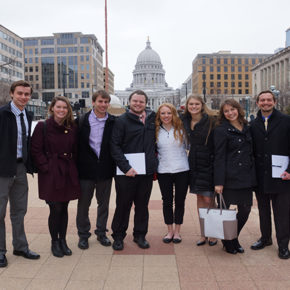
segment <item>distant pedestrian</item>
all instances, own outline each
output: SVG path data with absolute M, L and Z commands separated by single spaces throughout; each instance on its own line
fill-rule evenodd
M 186 150 L 186 136 L 181 119 L 178 117 L 176 109 L 172 104 L 164 103 L 158 107 L 155 121 L 156 127 L 157 153 L 159 163 L 158 166 L 158 180 L 163 202 L 163 214 L 165 223 L 169 229 L 163 240 L 164 244 L 173 241 L 173 243 L 180 243 L 181 241 L 180 231 L 183 221 L 186 195 L 188 190 L 188 184 L 189 168 Z M 173 210 L 173 199 L 175 207 Z
M 45 200 L 49 206 L 50 212 L 48 222 L 51 239 L 51 250 L 53 255 L 57 257 L 69 256 L 73 253 L 67 245 L 66 238 L 68 219 L 68 205 L 70 200 L 78 199 L 80 195 L 80 188 L 76 166 L 77 148 L 77 128 L 74 122 L 72 110 L 71 106 L 67 98 L 62 96 L 54 97 L 49 107 L 49 112 L 50 118 L 43 122 L 38 123 L 33 133 L 31 149 L 33 159 L 38 170 L 38 176 L 39 198 Z

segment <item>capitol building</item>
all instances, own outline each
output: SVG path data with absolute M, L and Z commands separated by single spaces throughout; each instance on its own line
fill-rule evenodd
M 180 93 L 179 89 L 175 90 L 173 88 L 169 87 L 165 80 L 165 71 L 163 68 L 160 57 L 157 52 L 152 49 L 149 38 L 146 43 L 146 47 L 138 56 L 134 71 L 133 72 L 133 81 L 130 86 L 124 90 L 116 90 L 115 94 L 120 100 L 123 106 L 127 106 L 129 102 L 129 96 L 133 91 L 138 90 L 142 90 L 146 93 L 148 97 L 148 101 L 147 106 L 156 111 L 159 105 L 165 102 L 169 102 L 177 106 L 179 105 L 179 99 Z

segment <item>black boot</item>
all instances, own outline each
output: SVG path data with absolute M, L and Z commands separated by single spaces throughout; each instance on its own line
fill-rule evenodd
M 228 253 L 233 254 L 237 254 L 237 250 L 235 249 L 234 244 L 232 240 L 223 240 L 223 249 Z
M 52 254 L 56 257 L 63 257 L 64 255 L 60 246 L 60 241 L 58 240 L 54 241 L 52 241 L 51 244 L 51 248 Z
M 234 247 L 237 251 L 239 253 L 244 253 L 244 249 L 240 244 L 238 240 L 239 239 L 233 239 L 232 241 L 234 245 Z
M 68 248 L 67 244 L 65 239 L 60 239 L 59 241 L 61 250 L 63 254 L 64 255 L 68 256 L 72 255 L 72 252 L 70 248 Z

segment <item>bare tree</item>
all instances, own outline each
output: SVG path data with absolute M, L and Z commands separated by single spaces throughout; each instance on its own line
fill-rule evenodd
M 9 83 L 4 81 L 0 81 L 0 106 L 1 106 L 7 103 L 11 100 L 9 93 L 10 88 L 10 84 Z

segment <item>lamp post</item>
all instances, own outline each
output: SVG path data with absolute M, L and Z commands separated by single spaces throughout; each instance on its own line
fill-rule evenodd
M 207 100 L 206 99 L 206 84 L 205 80 L 206 80 L 205 70 L 201 70 L 203 71 L 199 71 L 197 72 L 202 72 L 202 77 L 203 81 L 202 85 L 203 91 L 203 97 L 205 104 Z
M 245 98 L 246 102 L 246 120 L 248 120 L 249 113 L 250 109 L 250 96 L 246 96 Z

